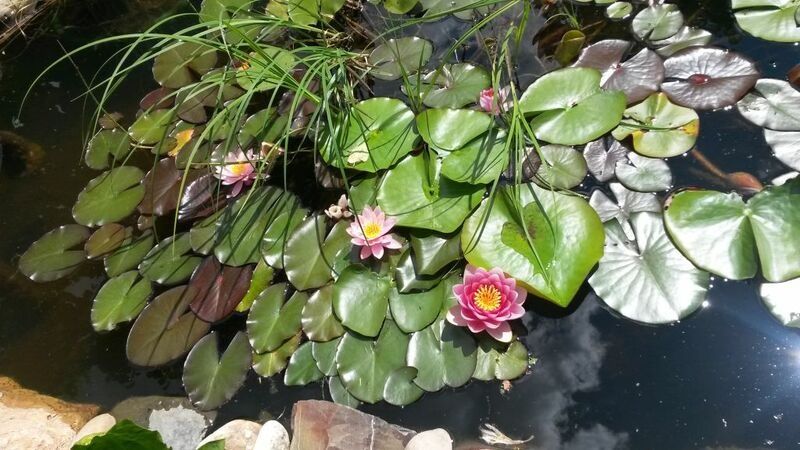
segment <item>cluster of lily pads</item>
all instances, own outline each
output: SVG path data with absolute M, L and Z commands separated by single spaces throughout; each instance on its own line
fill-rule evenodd
M 185 358 L 183 381 L 190 399 L 201 408 L 218 408 L 235 394 L 252 368 L 261 378 L 282 374 L 286 385 L 303 385 L 326 378 L 333 400 L 350 405 L 382 401 L 405 406 L 427 392 L 464 385 L 470 380 L 510 380 L 529 370 L 529 352 L 519 340 L 525 303 L 548 301 L 567 308 L 586 280 L 609 308 L 634 321 L 657 324 L 681 320 L 704 302 L 712 275 L 733 279 L 765 278 L 761 294 L 770 310 L 785 324 L 800 326 L 800 309 L 790 298 L 800 275 L 800 180 L 786 177 L 783 184 L 755 187 L 747 199 L 736 193 L 674 188 L 668 159 L 693 150 L 701 126 L 697 111 L 736 106 L 743 116 L 761 127 L 778 160 L 800 171 L 800 94 L 786 81 L 763 79 L 749 58 L 707 45 L 710 33 L 687 26 L 675 4 L 611 4 L 608 15 L 618 20 L 631 15 L 632 40 L 602 40 L 584 48 L 569 66 L 544 74 L 518 94 L 512 75 L 471 63 L 447 61 L 429 68 L 435 48 L 424 38 L 400 36 L 360 47 L 335 33 L 337 18 L 351 13 L 342 1 L 270 1 L 265 12 L 245 0 L 205 0 L 199 13 L 200 25 L 169 40 L 156 33 L 159 48 L 131 65 L 153 61 L 153 74 L 160 87 L 142 99 L 140 113 L 127 129 L 120 116 L 98 114 L 100 129 L 87 145 L 86 166 L 105 171 L 86 185 L 72 211 L 75 222 L 47 233 L 20 258 L 19 269 L 36 282 L 64 278 L 86 260 L 102 260 L 109 279 L 95 296 L 91 320 L 96 331 L 111 331 L 130 321 L 127 358 L 137 366 L 157 367 Z M 737 19 L 746 31 L 763 38 L 792 38 L 783 17 L 797 12 L 797 2 L 733 1 Z M 514 2 L 386 1 L 382 5 L 395 15 L 418 10 L 435 21 L 454 10 L 459 19 L 476 21 L 475 31 Z M 288 187 L 298 168 L 313 170 L 320 188 L 342 199 L 314 212 Z M 239 317 L 245 325 L 220 356 L 215 325 Z M 401 80 L 404 99 L 370 96 L 371 85 Z M 783 33 L 766 35 L 760 21 L 781 23 Z M 581 193 L 590 173 L 596 187 L 587 200 Z M 119 79 L 111 76 L 105 96 Z M 147 173 L 136 163 L 150 160 Z

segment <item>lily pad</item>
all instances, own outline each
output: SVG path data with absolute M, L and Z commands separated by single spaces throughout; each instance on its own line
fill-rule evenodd
M 604 223 L 615 219 L 622 228 L 625 235 L 630 241 L 634 241 L 636 237 L 633 230 L 629 224 L 629 220 L 633 214 L 644 212 L 661 213 L 662 209 L 657 197 L 651 193 L 642 193 L 631 191 L 627 189 L 619 183 L 610 183 L 609 187 L 613 193 L 616 201 L 611 200 L 599 189 L 592 192 L 589 202 Z
M 631 135 L 635 151 L 643 155 L 655 158 L 663 158 L 675 156 L 685 153 L 694 147 L 699 131 L 699 117 L 694 110 L 678 106 L 671 103 L 665 94 L 659 93 L 652 95 L 642 102 L 625 110 L 623 123 L 612 133 L 615 139 L 622 140 Z
M 111 130 L 100 130 L 89 142 L 84 157 L 85 162 L 88 167 L 98 170 L 102 170 L 109 167 L 109 161 L 114 163 L 121 162 L 132 150 L 130 138 L 126 133 L 117 129 Z
M 416 273 L 422 275 L 435 275 L 442 269 L 453 262 L 461 258 L 460 234 L 446 235 L 425 232 L 421 233 L 418 232 L 411 234 L 410 238 Z
M 434 288 L 423 292 L 402 294 L 397 289 L 393 289 L 389 297 L 389 302 L 392 316 L 400 329 L 407 333 L 411 333 L 422 330 L 434 322 L 442 310 L 446 299 L 452 295 L 451 290 L 455 284 L 453 275 L 437 284 Z
M 452 387 L 458 387 L 467 383 L 474 372 L 477 364 L 477 345 L 473 337 L 463 328 L 453 326 L 441 318 L 424 329 L 413 334 L 408 345 L 407 363 L 418 370 L 414 383 L 424 390 L 430 392 L 438 391 L 446 385 Z
M 180 233 L 166 238 L 150 250 L 139 265 L 139 272 L 147 279 L 163 285 L 173 285 L 188 280 L 195 269 L 201 263 L 201 258 L 191 254 L 190 233 Z
M 251 307 L 247 320 L 247 330 L 252 348 L 258 353 L 273 351 L 278 348 L 287 340 L 298 333 L 301 328 L 301 313 L 308 300 L 308 295 L 301 292 L 295 292 L 289 300 L 285 302 L 287 287 L 286 283 L 279 283 L 271 286 L 264 290 Z
M 483 112 L 464 109 L 428 109 L 419 114 L 416 119 L 417 128 L 423 140 L 437 150 L 452 151 L 460 149 L 488 131 L 494 123 L 492 116 Z
M 606 89 L 623 91 L 626 95 L 628 105 L 645 99 L 651 94 L 658 91 L 664 77 L 664 67 L 661 58 L 654 52 L 645 48 L 622 63 L 633 44 L 623 40 L 610 39 L 598 42 L 585 48 L 573 66 L 593 68 L 598 70 L 602 73 L 601 86 Z
M 633 6 L 630 2 L 624 1 L 618 1 L 610 4 L 606 9 L 606 15 L 609 19 L 616 20 L 621 20 L 625 19 L 629 17 L 633 11 Z
M 72 210 L 73 218 L 80 224 L 88 226 L 97 226 L 122 220 L 133 212 L 144 196 L 144 187 L 139 184 L 145 174 L 139 168 L 128 166 L 123 166 L 105 172 L 99 176 L 91 180 L 78 196 L 77 200 Z
M 675 35 L 684 24 L 684 17 L 676 4 L 651 4 L 650 6 L 640 11 L 633 19 L 631 25 L 632 30 L 635 36 L 642 40 L 653 41 L 662 40 Z
M 332 300 L 335 313 L 345 327 L 364 336 L 372 337 L 377 336 L 385 319 L 388 307 L 388 299 L 391 288 L 391 281 L 387 278 L 375 273 L 360 265 L 352 265 L 345 269 L 333 285 Z
M 88 258 L 93 259 L 105 256 L 122 246 L 125 242 L 131 238 L 132 229 L 115 223 L 109 223 L 98 228 L 89 238 L 86 242 L 84 249 Z
M 95 331 L 109 331 L 114 329 L 117 324 L 131 320 L 137 316 L 145 306 L 152 292 L 152 287 L 150 281 L 144 279 L 140 279 L 137 271 L 130 271 L 108 280 L 101 288 L 95 297 L 91 313 L 92 324 Z
M 485 339 L 479 342 L 477 357 L 477 363 L 473 378 L 486 381 L 496 380 L 511 380 L 519 377 L 527 371 L 529 362 L 529 355 L 527 350 L 523 344 L 518 341 L 514 341 L 509 344 L 502 344 L 494 340 Z
M 329 392 L 331 396 L 331 400 L 336 403 L 356 409 L 361 403 L 360 401 L 349 393 L 344 385 L 341 381 L 340 377 L 335 376 L 328 379 Z
M 260 377 L 270 377 L 282 371 L 287 367 L 289 359 L 299 347 L 301 335 L 299 332 L 298 334 L 289 339 L 274 351 L 259 354 L 254 352 L 253 357 L 253 369 Z
M 429 290 L 436 286 L 440 281 L 440 276 L 436 275 L 425 275 L 417 274 L 411 251 L 406 251 L 401 256 L 395 268 L 394 278 L 397 288 L 400 293 L 408 293 L 418 291 L 424 291 Z
M 403 406 L 408 405 L 418 400 L 426 392 L 420 388 L 414 382 L 418 374 L 417 368 L 409 367 L 401 367 L 392 372 L 387 379 L 384 389 L 383 398 L 388 403 L 397 406 Z
M 772 315 L 784 325 L 789 327 L 800 328 L 800 302 L 798 302 L 797 292 L 800 291 L 800 277 L 795 279 L 780 283 L 765 283 L 760 286 L 760 295 L 764 303 Z
M 405 37 L 396 39 L 390 39 L 373 50 L 367 61 L 373 66 L 369 73 L 374 77 L 384 80 L 393 80 L 416 73 L 428 62 L 434 49 L 429 41 L 416 37 Z
M 221 321 L 234 312 L 248 290 L 253 272 L 252 266 L 237 267 L 223 266 L 213 257 L 206 257 L 194 272 L 188 285 L 189 294 L 192 298 L 190 302 L 190 308 L 201 319 L 210 323 Z
M 635 153 L 629 153 L 628 158 L 629 162 L 621 161 L 617 163 L 615 173 L 618 179 L 626 188 L 640 192 L 651 192 L 666 191 L 672 187 L 672 176 L 671 171 L 666 162 L 660 159 L 641 156 Z
M 673 36 L 670 38 L 650 43 L 656 47 L 656 52 L 663 57 L 668 57 L 686 48 L 693 47 L 700 47 L 708 45 L 713 40 L 713 35 L 709 32 L 703 29 L 692 27 L 684 26 Z
M 767 143 L 771 146 L 776 158 L 787 166 L 795 170 L 800 170 L 800 132 L 784 132 L 765 129 L 764 133 Z
M 412 95 L 418 95 L 426 106 L 433 108 L 459 108 L 477 101 L 482 90 L 491 86 L 491 79 L 487 71 L 480 67 L 465 63 L 445 64 L 439 69 L 430 72 L 421 77 L 420 85 L 411 87 Z M 416 82 L 413 78 L 409 82 Z
M 275 275 L 275 270 L 262 260 L 256 266 L 253 272 L 248 289 L 244 296 L 236 307 L 236 312 L 247 312 L 260 293 L 270 285 Z
M 756 83 L 753 91 L 744 96 L 737 104 L 737 109 L 745 118 L 759 126 L 773 130 L 782 131 L 800 131 L 800 93 L 786 81 L 774 79 L 760 79 Z
M 78 245 L 83 244 L 91 235 L 87 228 L 80 225 L 71 224 L 59 227 L 47 233 L 31 245 L 21 257 L 18 266 L 20 271 L 31 280 L 38 282 L 44 282 L 57 280 L 73 272 L 86 258 L 86 252 L 82 249 L 75 249 Z
M 532 128 L 538 138 L 553 144 L 570 145 L 578 145 L 587 143 L 598 138 L 618 125 L 626 104 L 626 98 L 623 93 L 616 91 L 606 91 L 601 88 L 601 73 L 595 69 L 585 68 L 565 68 L 544 75 L 527 88 L 519 101 L 520 110 L 525 113 L 538 113 L 531 123 Z
M 744 31 L 762 39 L 780 42 L 800 42 L 800 25 L 797 18 L 800 10 L 800 3 L 793 0 L 732 0 L 731 4 L 737 23 Z
M 146 111 L 139 115 L 128 131 L 130 138 L 135 142 L 144 146 L 154 145 L 167 136 L 168 129 L 173 120 L 174 116 L 174 111 L 166 108 L 161 110 L 156 110 Z
M 266 91 L 286 84 L 292 76 L 291 71 L 298 64 L 295 56 L 290 52 L 279 47 L 260 44 L 258 52 L 251 53 L 247 59 L 248 66 L 242 67 L 237 71 L 236 80 L 240 87 L 247 91 Z
M 424 155 L 407 157 L 386 173 L 379 188 L 377 199 L 378 204 L 385 213 L 397 219 L 397 225 L 449 233 L 458 229 L 466 217 L 479 202 L 484 191 L 484 187 L 454 182 L 438 175 L 442 164 L 438 160 L 427 162 Z M 429 169 L 433 169 L 433 176 L 429 177 Z
M 340 336 L 344 333 L 344 329 L 338 318 L 334 315 L 333 306 L 333 289 L 332 285 L 327 285 L 312 294 L 302 311 L 301 316 L 302 329 L 308 338 L 313 341 L 330 341 Z
M 350 238 L 346 231 L 349 224 L 347 221 L 339 221 L 326 236 L 326 219 L 324 215 L 317 215 L 307 219 L 292 233 L 287 242 L 284 263 L 288 280 L 297 290 L 306 290 L 320 287 L 328 283 L 334 277 L 333 262 L 342 252 L 349 252 L 351 247 Z
M 666 228 L 678 248 L 699 267 L 722 277 L 737 280 L 755 277 L 759 261 L 764 277 L 771 282 L 781 282 L 800 276 L 800 242 L 795 238 L 800 232 L 800 180 L 793 179 L 780 186 L 770 186 L 754 196 L 746 203 L 738 195 L 705 190 L 683 191 L 674 195 L 665 214 Z
M 691 47 L 675 54 L 664 62 L 666 81 L 661 85 L 661 89 L 671 100 L 679 105 L 694 109 L 705 110 L 717 109 L 735 104 L 753 87 L 760 75 L 753 62 L 737 53 L 715 47 Z
M 645 213 L 636 213 L 630 218 L 635 240 L 620 239 L 612 233 L 607 234 L 605 253 L 599 264 L 598 269 L 588 281 L 597 294 L 613 309 L 628 318 L 642 323 L 657 324 L 677 321 L 697 310 L 705 300 L 710 277 L 708 273 L 697 268 L 676 249 L 665 232 L 661 214 Z M 617 226 L 613 222 L 608 226 Z
M 150 230 L 137 237 L 127 237 L 120 247 L 110 254 L 104 260 L 104 265 L 106 273 L 109 277 L 115 277 L 129 270 L 137 268 L 140 263 L 150 251 L 155 243 L 154 235 Z
M 223 22 L 231 17 L 232 14 L 241 11 L 247 11 L 253 2 L 252 0 L 203 0 L 199 14 L 199 18 L 201 22 L 213 22 L 211 23 Z
M 378 97 L 359 102 L 350 110 L 347 121 L 341 130 L 334 133 L 321 150 L 322 158 L 333 167 L 354 169 L 360 171 L 373 172 L 390 167 L 413 149 L 418 137 L 413 125 L 414 114 L 401 100 Z
M 462 247 L 467 261 L 478 267 L 497 267 L 513 278 L 529 292 L 565 307 L 569 304 L 587 276 L 602 255 L 603 227 L 596 213 L 586 201 L 576 196 L 544 190 L 533 184 L 519 185 L 519 198 L 515 199 L 510 188 L 498 189 L 495 199 L 486 199 L 480 208 L 465 222 L 461 237 Z
M 583 154 L 586 161 L 589 172 L 600 182 L 606 182 L 614 178 L 617 161 L 624 161 L 629 150 L 610 135 L 588 143 L 584 148 Z
M 153 71 L 153 77 L 159 84 L 166 88 L 177 89 L 188 85 L 198 80 L 200 76 L 212 69 L 216 64 L 218 60 L 216 48 L 195 43 L 183 42 L 168 49 L 157 55 L 154 60 Z
M 169 157 L 162 159 L 146 174 L 141 183 L 145 190 L 144 196 L 138 207 L 138 211 L 142 214 L 149 215 L 162 216 L 173 210 L 177 207 L 180 194 L 181 185 L 185 174 L 177 169 L 174 158 Z
M 195 406 L 202 410 L 212 410 L 228 402 L 235 394 L 243 384 L 252 363 L 251 351 L 246 336 L 243 332 L 237 333 L 221 356 L 218 352 L 218 341 L 216 333 L 212 332 L 197 342 L 186 358 L 182 380 L 189 398 Z
M 374 403 L 383 399 L 384 390 L 390 376 L 395 370 L 405 366 L 409 337 L 405 334 L 391 321 L 387 320 L 383 325 L 378 336 L 374 339 L 361 336 L 348 332 L 342 337 L 336 355 L 336 365 L 341 381 L 352 395 L 362 401 L 369 403 Z
M 442 162 L 441 171 L 444 176 L 453 181 L 478 185 L 484 185 L 496 181 L 508 165 L 509 155 L 509 146 L 507 145 L 505 131 L 493 130 L 473 140 L 461 148 L 446 155 Z
M 546 145 L 541 147 L 540 152 L 541 163 L 537 175 L 544 186 L 559 189 L 570 189 L 578 185 L 583 181 L 587 174 L 587 164 L 582 154 L 571 147 L 560 145 Z
M 137 365 L 150 367 L 164 365 L 186 354 L 202 336 L 208 332 L 210 325 L 196 317 L 191 311 L 187 311 L 189 299 L 185 294 L 187 286 L 178 286 L 161 294 L 146 306 L 134 323 L 128 336 L 126 348 L 127 356 L 130 362 Z
M 326 342 L 312 342 L 312 354 L 320 371 L 327 376 L 336 376 L 338 373 L 335 360 L 338 347 L 341 340 L 339 338 Z
M 288 13 L 289 17 L 292 22 L 304 25 L 312 25 L 320 21 L 327 21 L 331 20 L 337 11 L 345 4 L 345 0 L 288 0 Z
M 287 386 L 303 386 L 315 381 L 320 380 L 325 375 L 318 369 L 312 354 L 312 342 L 304 342 L 291 357 L 284 376 L 284 384 Z

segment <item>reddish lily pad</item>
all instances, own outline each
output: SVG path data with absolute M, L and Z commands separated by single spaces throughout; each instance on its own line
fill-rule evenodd
M 619 90 L 625 93 L 629 104 L 642 100 L 652 93 L 658 91 L 664 76 L 664 69 L 662 60 L 656 53 L 646 48 L 642 50 L 622 63 L 633 44 L 629 41 L 611 39 L 598 42 L 584 49 L 579 58 L 572 66 L 577 67 L 584 67 L 595 68 L 602 73 L 601 84 L 603 88 L 611 90 Z
M 190 299 L 190 307 L 200 319 L 211 323 L 219 321 L 232 314 L 248 290 L 253 271 L 252 266 L 235 267 L 223 266 L 213 257 L 207 257 L 195 271 L 188 285 Z

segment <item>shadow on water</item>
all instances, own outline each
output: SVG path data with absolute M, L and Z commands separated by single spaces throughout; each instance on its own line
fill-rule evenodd
M 790 448 L 800 443 L 796 424 L 800 422 L 800 335 L 775 323 L 757 297 L 757 283 L 714 280 L 707 306 L 686 320 L 668 326 L 644 327 L 612 316 L 585 285 L 567 310 L 542 302 L 531 301 L 522 325 L 528 331 L 523 340 L 538 360 L 530 373 L 515 383 L 509 393 L 502 393 L 499 383 L 472 382 L 465 387 L 427 395 L 409 407 L 397 408 L 383 404 L 362 406 L 363 410 L 415 429 L 445 427 L 458 439 L 476 439 L 480 423 L 493 423 L 515 439 L 535 435 L 534 443 L 541 448 L 585 449 L 638 448 L 666 449 L 728 446 Z M 36 86 L 18 129 L 13 129 L 18 104 L 31 77 L 60 55 L 58 42 L 71 49 L 100 35 L 100 30 L 83 28 L 45 36 L 7 52 L 0 60 L 3 69 L 0 129 L 13 131 L 42 146 L 45 156 L 39 169 L 25 176 L 0 178 L 2 204 L 0 252 L 0 374 L 14 377 L 28 387 L 72 400 L 97 403 L 108 408 L 124 398 L 139 395 L 183 395 L 180 364 L 149 371 L 133 368 L 126 362 L 124 346 L 129 325 L 108 334 L 94 334 L 89 321 L 90 302 L 105 278 L 99 265 L 87 265 L 66 280 L 36 285 L 15 271 L 16 258 L 31 242 L 53 227 L 70 222 L 70 208 L 78 192 L 93 173 L 79 164 L 85 119 L 80 102 L 72 101 L 83 92 L 71 66 L 61 65 Z M 704 113 L 698 146 L 726 172 L 745 170 L 766 181 L 785 171 L 772 157 L 759 129 L 732 111 Z M 797 46 L 761 43 L 738 33 L 727 15 L 711 14 L 728 3 L 714 0 L 693 8 L 691 1 L 679 2 L 699 23 L 717 34 L 716 44 L 738 50 L 756 59 L 765 77 L 782 78 L 800 58 Z M 220 421 L 240 417 L 252 418 L 279 417 L 286 423 L 293 401 L 324 396 L 327 390 L 318 384 L 300 388 L 286 388 L 280 380 L 262 380 L 251 375 L 242 391 L 220 411 Z M 111 108 L 132 118 L 136 102 L 152 85 L 145 73 L 127 84 L 125 98 L 117 98 Z M 712 181 L 697 176 L 697 163 L 690 157 L 671 160 L 677 184 L 716 187 Z M 78 67 L 94 67 L 111 55 L 111 49 L 95 49 L 76 57 Z M 437 28 L 442 43 L 464 25 L 450 20 Z M 226 335 L 241 327 L 240 316 L 222 328 Z

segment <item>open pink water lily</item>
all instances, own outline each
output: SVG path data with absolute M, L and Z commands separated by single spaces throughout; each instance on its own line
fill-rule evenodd
M 388 233 L 396 223 L 395 219 L 386 217 L 379 207 L 373 209 L 366 205 L 360 214 L 357 216 L 357 220 L 350 224 L 347 230 L 348 234 L 352 237 L 351 242 L 355 245 L 362 247 L 360 251 L 360 256 L 362 260 L 372 256 L 378 259 L 382 258 L 384 254 L 384 249 L 398 249 L 402 247 L 401 243 L 393 235 Z
M 495 94 L 495 90 L 492 88 L 485 89 L 480 92 L 479 100 L 479 104 L 482 110 L 491 114 L 498 115 L 502 112 L 508 110 L 510 105 L 507 99 L 510 92 L 510 87 L 505 87 L 500 89 Z
M 256 178 L 258 174 L 256 168 L 257 158 L 251 149 L 245 153 L 241 148 L 227 154 L 223 163 L 219 165 L 215 166 L 215 176 L 221 180 L 223 185 L 233 185 L 229 198 L 237 196 L 245 185 L 250 185 Z
M 447 320 L 454 325 L 468 327 L 473 334 L 485 331 L 496 340 L 503 342 L 510 342 L 512 334 L 508 321 L 516 319 L 524 315 L 526 310 L 522 307 L 528 293 L 521 287 L 517 287 L 514 278 L 506 277 L 500 269 L 494 268 L 489 271 L 468 264 L 465 270 L 463 283 L 454 286 L 453 291 L 459 302 L 447 312 Z

